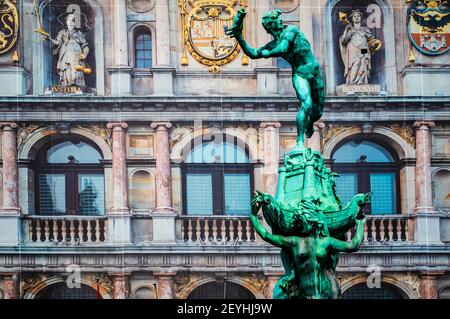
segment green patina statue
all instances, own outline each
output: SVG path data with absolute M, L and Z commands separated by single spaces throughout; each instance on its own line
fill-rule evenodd
M 243 22 L 246 13 L 244 9 L 240 9 L 235 18 L 233 26 L 227 30 L 227 35 L 235 37 L 246 55 L 253 59 L 277 57 L 282 57 L 292 66 L 292 79 L 294 88 L 297 96 L 301 104 L 296 120 L 298 133 L 297 138 L 297 148 L 302 148 L 304 144 L 304 133 L 307 137 L 311 137 L 314 131 L 314 123 L 321 118 L 323 109 L 325 95 L 324 90 L 324 84 L 320 67 L 315 58 L 311 50 L 310 44 L 299 28 L 293 25 L 283 25 L 280 17 L 281 11 L 277 11 L 264 15 L 262 24 L 266 31 L 274 37 L 274 40 L 268 43 L 259 49 L 255 49 L 249 46 L 242 36 Z
M 324 86 L 321 70 L 311 50 L 310 44 L 298 27 L 291 25 L 283 25 L 279 11 L 271 12 L 264 15 L 262 24 L 266 31 L 273 36 L 274 40 L 258 49 L 251 48 L 242 36 L 244 18 L 246 14 L 245 9 L 240 9 L 235 17 L 233 26 L 227 29 L 226 34 L 237 39 L 245 54 L 254 59 L 276 57 L 283 57 L 292 67 L 293 85 L 300 103 L 300 109 L 296 118 L 297 128 L 297 143 L 295 149 L 285 156 L 284 167 L 280 167 L 276 197 L 256 191 L 252 201 L 251 219 L 257 233 L 266 241 L 282 249 L 281 258 L 286 273 L 280 279 L 274 289 L 274 299 L 328 299 L 340 297 L 340 287 L 335 275 L 339 252 L 353 252 L 358 250 L 362 242 L 365 219 L 362 208 L 371 201 L 371 193 L 355 195 L 349 203 L 344 206 L 336 192 L 335 175 L 325 165 L 320 152 L 304 147 L 304 136 L 311 137 L 314 132 L 314 122 L 321 119 L 325 96 Z M 261 225 L 257 215 L 262 208 L 264 218 L 271 229 L 271 233 Z M 356 227 L 352 241 L 346 241 L 346 233 Z

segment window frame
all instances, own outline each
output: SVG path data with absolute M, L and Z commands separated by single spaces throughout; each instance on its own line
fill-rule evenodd
M 34 180 L 35 194 L 34 198 L 35 210 L 35 215 L 46 216 L 56 216 L 60 214 L 42 214 L 40 208 L 40 191 L 39 176 L 42 174 L 60 174 L 65 176 L 65 190 L 66 210 L 64 215 L 91 216 L 103 216 L 106 212 L 106 198 L 104 195 L 103 211 L 97 215 L 83 214 L 81 212 L 79 189 L 79 176 L 84 174 L 99 175 L 103 175 L 103 184 L 105 181 L 104 166 L 102 158 L 99 164 L 90 163 L 86 164 L 66 163 L 47 163 L 46 158 L 47 151 L 54 146 L 67 141 L 71 142 L 80 141 L 85 143 L 97 150 L 102 157 L 102 152 L 97 146 L 83 138 L 63 138 L 52 140 L 45 145 L 40 149 L 35 161 L 32 166 L 34 173 Z M 105 184 L 104 183 L 103 192 L 105 193 Z
M 367 193 L 371 191 L 370 178 L 370 174 L 375 173 L 394 173 L 395 205 L 396 212 L 392 212 L 392 214 L 401 214 L 400 183 L 400 171 L 401 165 L 397 153 L 388 145 L 375 139 L 352 139 L 347 139 L 341 142 L 336 146 L 331 154 L 331 170 L 338 174 L 347 174 L 352 173 L 357 175 L 357 193 Z M 334 160 L 335 153 L 343 146 L 348 143 L 354 142 L 357 141 L 365 141 L 373 143 L 385 149 L 392 157 L 394 161 L 387 163 L 367 162 L 365 163 L 336 163 Z M 371 204 L 365 206 L 364 211 L 367 214 L 372 214 L 372 209 Z
M 133 68 L 139 70 L 148 70 L 154 66 L 154 62 L 155 58 L 154 53 L 154 41 L 152 29 L 146 25 L 137 25 L 133 30 L 132 35 L 133 43 L 132 50 L 133 64 Z M 138 60 L 137 55 L 138 51 L 137 46 L 137 40 L 140 35 L 147 35 L 150 37 L 151 43 L 151 49 L 149 50 L 151 53 L 151 63 L 149 67 L 138 67 Z M 145 47 L 143 50 L 138 50 L 145 52 Z M 143 60 L 147 60 L 149 59 L 145 59 Z

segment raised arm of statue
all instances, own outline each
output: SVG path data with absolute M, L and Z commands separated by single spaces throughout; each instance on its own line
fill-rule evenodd
M 289 237 L 271 234 L 267 229 L 262 226 L 258 219 L 257 214 L 253 214 L 253 211 L 250 215 L 251 220 L 256 232 L 261 236 L 261 238 L 269 243 L 278 247 L 287 249 L 292 247 L 292 246 L 296 244 L 295 237 Z
M 329 240 L 329 247 L 335 252 L 354 252 L 358 251 L 358 250 L 361 245 L 363 240 L 364 226 L 366 219 L 364 218 L 362 219 L 357 219 L 355 220 L 356 224 L 356 231 L 354 237 L 353 237 L 351 242 L 344 241 L 335 239 L 335 238 L 330 237 Z

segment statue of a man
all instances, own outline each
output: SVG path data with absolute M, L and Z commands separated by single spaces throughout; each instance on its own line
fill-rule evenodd
M 369 83 L 371 68 L 371 49 L 369 43 L 374 37 L 369 28 L 362 26 L 363 13 L 358 9 L 352 11 L 349 17 L 349 22 L 346 27 L 344 32 L 340 38 L 340 46 L 342 58 L 345 68 L 344 76 L 345 76 L 347 85 L 361 85 Z
M 56 40 L 48 38 L 54 46 L 53 53 L 54 55 L 58 55 L 57 69 L 60 79 L 60 85 L 65 86 L 71 86 L 84 87 L 85 85 L 84 75 L 83 71 L 85 66 L 85 60 L 89 52 L 89 47 L 84 35 L 81 31 L 76 29 L 76 16 L 71 13 L 66 16 L 66 28 L 61 30 L 58 34 Z
M 322 115 L 325 96 L 324 85 L 321 69 L 312 52 L 310 44 L 299 28 L 293 25 L 283 25 L 282 21 L 280 17 L 281 13 L 279 10 L 265 14 L 263 18 L 262 24 L 265 30 L 275 38 L 272 41 L 257 49 L 253 48 L 244 40 L 242 35 L 243 25 L 243 20 L 246 14 L 245 9 L 240 9 L 235 18 L 233 26 L 227 30 L 227 35 L 234 37 L 238 42 L 246 55 L 253 59 L 277 57 L 282 57 L 292 66 L 292 79 L 294 88 L 301 105 L 296 119 L 297 125 L 297 149 L 304 148 L 304 135 L 311 137 L 314 132 L 314 122 L 320 119 Z

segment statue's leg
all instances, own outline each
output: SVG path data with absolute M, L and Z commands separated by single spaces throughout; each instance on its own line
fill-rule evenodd
M 307 80 L 296 74 L 293 74 L 293 85 L 296 92 L 297 97 L 300 102 L 300 109 L 297 115 L 296 121 L 297 127 L 297 142 L 296 149 L 304 148 L 304 137 L 305 131 L 309 121 L 310 121 L 309 117 L 312 107 L 313 102 L 311 96 L 311 90 L 309 82 Z

